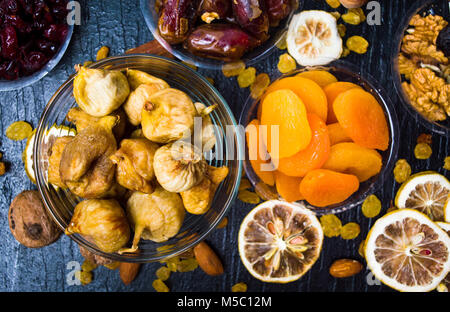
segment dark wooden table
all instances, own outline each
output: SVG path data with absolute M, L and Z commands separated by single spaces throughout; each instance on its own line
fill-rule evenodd
M 140 12 L 138 0 L 118 1 L 82 0 L 82 24 L 76 28 L 70 45 L 60 64 L 42 80 L 21 90 L 0 93 L 0 149 L 8 166 L 8 173 L 0 178 L 0 291 L 153 291 L 151 284 L 155 277 L 155 271 L 160 267 L 160 263 L 144 264 L 136 281 L 125 287 L 120 280 L 117 272 L 102 267 L 95 270 L 93 282 L 86 286 L 70 286 L 66 281 L 71 261 L 83 262 L 77 246 L 68 236 L 63 236 L 55 243 L 42 249 L 29 249 L 17 243 L 9 231 L 7 215 L 10 202 L 22 190 L 37 188 L 28 179 L 23 168 L 21 154 L 26 142 L 13 142 L 4 136 L 8 124 L 18 120 L 25 120 L 36 126 L 45 105 L 61 83 L 74 72 L 73 65 L 95 58 L 96 51 L 103 45 L 110 46 L 112 55 L 118 55 L 129 49 L 148 41 L 152 38 Z M 358 247 L 375 220 L 364 218 L 359 207 L 339 215 L 344 223 L 352 221 L 361 224 L 361 233 L 358 238 L 348 241 L 339 238 L 325 239 L 322 255 L 313 268 L 299 281 L 285 285 L 265 284 L 251 277 L 240 261 L 237 249 L 237 235 L 240 223 L 252 207 L 237 200 L 228 212 L 229 224 L 226 228 L 215 230 L 207 239 L 220 255 L 225 265 L 225 274 L 219 277 L 209 277 L 199 269 L 193 272 L 172 274 L 168 283 L 172 291 L 229 291 L 236 282 L 246 282 L 250 291 L 359 291 L 370 292 L 391 291 L 388 287 L 380 285 L 366 269 L 354 277 L 338 280 L 328 275 L 328 268 L 334 260 L 345 257 L 363 260 L 358 254 Z M 382 9 L 382 24 L 378 26 L 347 26 L 349 34 L 362 34 L 370 43 L 369 52 L 363 56 L 351 54 L 346 60 L 359 66 L 361 72 L 372 74 L 387 91 L 396 107 L 401 130 L 399 158 L 406 158 L 412 166 L 413 172 L 425 170 L 436 170 L 448 176 L 449 172 L 442 169 L 443 161 L 449 150 L 449 137 L 433 135 L 433 156 L 427 160 L 415 160 L 413 150 L 418 134 L 430 132 L 406 112 L 396 95 L 390 73 L 390 59 L 392 38 L 400 19 L 414 1 L 409 0 L 380 1 Z M 199 70 L 202 74 L 215 80 L 215 86 L 224 96 L 238 119 L 249 90 L 239 88 L 235 78 L 226 78 L 219 72 Z M 375 194 L 382 200 L 384 213 L 399 186 L 391 179 L 385 181 L 383 188 Z M 276 65 L 282 52 L 278 51 L 256 66 L 259 72 L 267 72 L 273 79 L 279 75 Z M 305 9 L 329 9 L 324 0 L 306 0 Z

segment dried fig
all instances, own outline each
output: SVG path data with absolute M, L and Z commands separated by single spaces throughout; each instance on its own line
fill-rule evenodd
M 157 242 L 163 242 L 176 235 L 180 229 L 184 219 L 185 212 L 181 198 L 178 194 L 169 192 L 158 186 L 152 194 L 147 194 L 139 192 L 134 192 L 129 199 L 127 203 L 127 212 L 128 218 L 135 231 L 132 247 L 128 249 L 123 249 L 119 252 L 134 252 L 138 249 L 138 245 L 140 238 Z
M 118 251 L 121 248 L 128 242 L 130 235 L 130 230 L 126 216 L 124 211 L 117 201 L 113 199 L 102 200 L 96 199 L 82 201 L 75 206 L 74 213 L 68 227 L 66 228 L 65 233 L 69 235 L 76 233 L 85 236 L 87 240 L 92 240 L 100 250 L 110 253 Z
M 84 129 L 74 137 L 72 141 L 67 144 L 62 154 L 60 165 L 60 176 L 63 183 L 67 185 L 72 193 L 78 196 L 86 198 L 99 198 L 106 194 L 111 188 L 114 182 L 115 165 L 109 158 L 116 150 L 116 142 L 112 130 L 118 119 L 112 116 L 107 116 L 102 118 L 96 123 L 92 124 Z
M 52 243 L 58 239 L 61 233 L 61 231 L 48 214 L 45 208 L 38 191 L 24 191 L 15 197 L 10 206 L 8 216 L 10 229 L 13 235 L 18 242 L 27 247 L 34 248 L 44 247 Z
M 91 252 L 87 249 L 79 245 L 79 249 L 81 254 L 85 259 L 86 260 L 93 264 L 98 265 L 96 266 L 103 265 L 107 265 L 113 263 L 113 260 L 108 259 L 104 257 L 97 255 Z
M 140 191 L 144 193 L 149 193 L 153 192 L 153 186 L 151 182 L 154 178 L 153 160 L 156 151 L 159 147 L 158 145 L 144 138 L 137 138 L 135 139 L 126 139 L 122 140 L 120 148 L 109 158 L 117 165 L 116 172 L 116 179 L 119 184 L 128 189 L 133 190 Z
M 137 89 L 141 84 L 158 85 L 160 85 L 159 86 L 161 90 L 167 88 L 169 88 L 169 85 L 163 80 L 159 78 L 153 76 L 145 72 L 133 69 L 127 69 L 127 73 L 126 71 L 128 81 L 131 88 L 133 90 Z M 155 53 L 151 53 L 149 54 L 153 54 Z
M 87 68 L 82 66 L 77 67 L 78 71 L 73 83 L 73 91 L 75 99 L 80 108 L 88 114 L 95 117 L 100 117 L 108 115 L 120 107 L 129 95 L 130 89 L 127 78 L 122 72 L 115 70 L 108 70 Z
M 156 177 L 161 186 L 168 191 L 177 193 L 186 191 L 190 189 L 201 182 L 207 171 L 207 164 L 203 158 L 201 152 L 191 144 L 182 141 L 166 145 L 161 147 L 156 151 L 153 164 Z
M 216 191 L 219 185 L 227 176 L 229 171 L 227 167 L 216 168 L 212 166 L 208 166 L 208 172 L 201 182 L 187 191 L 180 193 L 183 201 L 184 206 L 187 211 L 192 214 L 203 214 L 207 212 L 211 206 Z
M 157 92 L 164 89 L 165 86 L 158 84 L 140 84 L 135 90 L 131 92 L 127 100 L 123 106 L 124 110 L 126 113 L 131 124 L 136 126 L 140 125 L 141 121 L 142 111 L 146 103 L 148 103 L 151 96 Z
M 93 123 L 99 122 L 100 118 L 92 116 L 86 113 L 78 107 L 75 107 L 70 109 L 66 117 L 66 120 L 75 124 L 78 133 Z M 116 140 L 120 140 L 124 135 L 126 128 L 127 124 L 126 119 L 127 121 L 127 116 L 123 110 L 119 108 L 119 109 L 109 114 L 118 118 L 117 122 L 113 129 L 113 133 L 116 139 Z
M 48 166 L 48 182 L 59 187 L 64 188 L 68 188 L 62 181 L 60 177 L 60 163 L 63 151 L 66 146 L 73 138 L 73 136 L 64 136 L 62 137 L 58 137 L 53 144 L 49 153 Z
M 215 129 L 211 119 L 210 114 L 217 106 L 217 104 L 207 107 L 203 103 L 195 102 L 195 106 L 198 113 L 202 118 L 201 139 L 200 137 L 203 152 L 207 152 L 214 148 L 216 141 Z M 198 136 L 196 129 L 194 129 L 194 136 Z M 198 144 L 196 140 L 194 144 Z
M 145 137 L 151 141 L 159 143 L 166 143 L 174 141 L 190 135 L 193 129 L 194 122 L 194 118 L 197 114 L 195 107 L 188 95 L 180 90 L 169 88 L 160 91 L 152 95 L 144 106 L 142 113 L 142 129 Z

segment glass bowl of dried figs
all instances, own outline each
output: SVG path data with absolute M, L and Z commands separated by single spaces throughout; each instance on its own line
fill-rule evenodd
M 448 1 L 429 0 L 415 3 L 404 17 L 398 29 L 393 42 L 391 61 L 391 69 L 396 90 L 405 109 L 410 113 L 412 117 L 420 121 L 424 126 L 437 133 L 450 136 L 450 27 L 450 9 Z
M 157 261 L 189 251 L 219 224 L 236 196 L 241 177 L 243 153 L 241 135 L 233 131 L 237 124 L 229 107 L 217 90 L 204 78 L 183 64 L 161 57 L 139 54 L 106 58 L 87 67 L 78 66 L 76 74 L 72 76 L 58 89 L 45 108 L 35 133 L 33 159 L 37 184 L 43 200 L 54 220 L 79 245 L 98 255 L 120 262 L 148 262 Z

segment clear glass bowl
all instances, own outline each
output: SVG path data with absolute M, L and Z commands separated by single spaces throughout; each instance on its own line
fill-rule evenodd
M 342 61 L 337 61 L 327 66 L 322 66 L 303 68 L 282 76 L 277 79 L 293 76 L 301 72 L 316 69 L 324 70 L 328 71 L 332 74 L 340 81 L 347 81 L 357 84 L 370 93 L 378 100 L 384 111 L 390 134 L 389 148 L 385 151 L 379 151 L 382 157 L 382 168 L 379 174 L 360 184 L 359 190 L 346 200 L 338 204 L 325 207 L 316 207 L 311 205 L 305 201 L 301 201 L 304 205 L 319 215 L 340 213 L 360 205 L 365 199 L 369 195 L 373 193 L 382 186 L 391 173 L 398 153 L 399 131 L 398 122 L 394 107 L 391 101 L 384 90 L 377 84 L 374 78 L 366 74 L 362 75 L 356 66 Z M 283 200 L 278 194 L 275 187 L 270 186 L 261 181 L 254 171 L 249 160 L 247 147 L 245 144 L 245 152 L 244 169 L 250 181 L 257 191 L 266 199 L 278 199 Z M 246 102 L 240 118 L 240 124 L 246 127 L 252 119 L 256 118 L 259 99 L 254 99 L 250 96 Z
M 213 151 L 206 156 L 210 160 L 213 152 L 218 156 L 208 162 L 214 166 L 228 166 L 229 174 L 217 190 L 211 209 L 205 215 L 193 215 L 187 214 L 179 234 L 175 237 L 166 242 L 157 244 L 151 241 L 141 240 L 139 245 L 140 253 L 136 254 L 130 254 L 104 253 L 93 244 L 80 235 L 69 235 L 75 241 L 92 252 L 116 261 L 135 262 L 147 262 L 156 261 L 179 254 L 192 247 L 214 229 L 224 216 L 236 196 L 241 178 L 242 162 L 238 160 L 243 158 L 243 140 L 241 135 L 228 134 L 225 129 L 227 125 L 236 126 L 236 122 L 231 111 L 226 102 L 215 88 L 205 79 L 189 68 L 174 61 L 159 57 L 140 54 L 135 54 L 104 59 L 91 65 L 94 68 L 106 68 L 124 70 L 128 68 L 141 70 L 165 80 L 174 88 L 184 91 L 195 101 L 201 102 L 208 106 L 218 104 L 211 117 L 216 128 L 216 138 L 218 143 Z M 69 109 L 76 105 L 73 95 L 73 76 L 71 76 L 56 92 L 47 105 L 42 115 L 36 131 L 36 138 L 34 150 L 34 162 L 37 184 L 44 202 L 50 213 L 59 226 L 64 229 L 68 226 L 75 206 L 81 199 L 71 194 L 68 190 L 56 189 L 47 182 L 48 150 L 51 144 L 44 135 L 51 126 L 65 124 L 70 127 L 75 127 L 64 120 Z M 163 246 L 165 250 L 156 250 Z
M 164 39 L 160 35 L 158 29 L 158 14 L 155 9 L 156 0 L 140 0 L 141 10 L 148 27 L 156 40 L 169 52 L 177 58 L 185 62 L 202 68 L 213 69 L 220 69 L 224 63 L 223 61 L 200 57 L 190 53 L 181 46 L 183 44 L 171 45 Z M 297 8 L 291 12 L 289 16 L 282 20 L 278 27 L 271 27 L 269 32 L 270 38 L 260 46 L 245 54 L 242 59 L 248 67 L 249 66 L 256 63 L 270 55 L 276 48 L 276 44 L 281 40 L 283 35 L 287 30 L 292 16 L 301 9 L 303 2 L 302 0 L 292 0 L 293 7 Z
M 403 37 L 411 19 L 416 14 L 437 14 L 443 16 L 448 22 L 450 19 L 450 10 L 448 1 L 436 0 L 429 0 L 425 1 L 418 1 L 412 5 L 408 13 L 403 18 L 399 25 L 393 41 L 391 60 L 391 70 L 395 88 L 404 108 L 409 112 L 414 119 L 418 120 L 426 127 L 432 131 L 443 135 L 450 136 L 450 117 L 447 117 L 447 120 L 440 122 L 432 121 L 417 111 L 411 104 L 408 96 L 403 89 L 402 82 L 405 81 L 400 74 L 398 64 L 398 59 Z
M 69 45 L 74 29 L 74 25 L 68 25 L 68 31 L 67 36 L 64 41 L 61 45 L 58 51 L 40 70 L 36 72 L 31 75 L 22 77 L 16 80 L 9 81 L 9 80 L 0 79 L 0 91 L 8 91 L 20 89 L 36 82 L 42 78 L 50 72 L 59 62 L 65 53 Z

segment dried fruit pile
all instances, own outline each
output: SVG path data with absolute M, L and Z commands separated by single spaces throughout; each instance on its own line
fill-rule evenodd
M 383 109 L 374 96 L 364 90 L 358 85 L 348 82 L 338 81 L 331 73 L 321 70 L 304 71 L 294 76 L 280 79 L 269 86 L 260 100 L 257 119 L 252 120 L 247 127 L 247 142 L 250 162 L 254 171 L 263 182 L 270 186 L 275 186 L 280 196 L 289 201 L 305 200 L 313 206 L 324 207 L 343 202 L 359 189 L 359 184 L 377 175 L 382 168 L 382 158 L 377 150 L 385 151 L 389 144 L 389 132 Z
M 204 57 L 228 61 L 238 60 L 247 52 L 265 42 L 269 37 L 270 27 L 278 26 L 281 20 L 285 19 L 294 8 L 291 0 L 237 0 L 233 1 L 221 0 L 207 0 L 199 2 L 191 0 L 174 1 L 164 0 L 156 10 L 159 14 L 158 30 L 162 38 L 172 45 L 180 44 L 191 53 Z
M 0 62 L 0 78 L 11 80 L 30 75 L 40 69 L 56 54 L 66 37 L 68 32 L 68 28 L 66 20 L 67 12 L 66 6 L 67 0 L 59 1 L 35 0 L 36 1 L 20 0 L 2 0 L 0 3 L 0 19 L 1 23 L 0 32 L 0 43 L 1 47 Z

